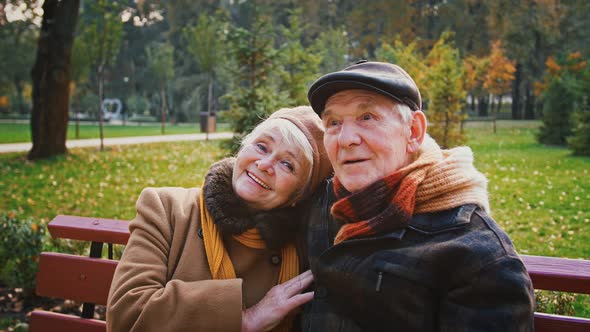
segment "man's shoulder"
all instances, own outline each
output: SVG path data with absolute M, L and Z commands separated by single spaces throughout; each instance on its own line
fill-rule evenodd
M 476 205 L 469 204 L 440 212 L 417 215 L 411 220 L 408 228 L 426 237 L 430 237 L 429 241 L 438 243 L 437 247 L 451 254 L 457 261 L 470 262 L 481 267 L 504 258 L 514 258 L 519 259 L 515 249 L 509 237 L 493 219 L 482 209 Z

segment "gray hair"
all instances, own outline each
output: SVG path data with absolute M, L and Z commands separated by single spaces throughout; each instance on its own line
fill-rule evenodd
M 413 112 L 408 105 L 404 104 L 405 103 L 394 102 L 394 108 L 397 109 L 400 115 L 403 122 L 407 125 L 411 125 L 412 123 L 413 118 L 412 114 Z

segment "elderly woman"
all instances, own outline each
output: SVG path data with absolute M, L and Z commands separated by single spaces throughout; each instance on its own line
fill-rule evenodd
M 260 331 L 275 328 L 283 330 L 290 328 L 292 320 L 288 314 L 295 308 L 311 299 L 313 293 L 300 293 L 313 281 L 310 271 L 299 274 L 303 259 L 295 244 L 297 229 L 301 221 L 298 212 L 301 204 L 332 171 L 322 144 L 323 132 L 321 121 L 309 106 L 290 109 L 281 109 L 260 124 L 243 140 L 241 148 L 236 157 L 222 160 L 209 169 L 202 188 L 146 188 L 137 201 L 137 215 L 130 223 L 130 239 L 114 275 L 107 307 L 108 331 Z

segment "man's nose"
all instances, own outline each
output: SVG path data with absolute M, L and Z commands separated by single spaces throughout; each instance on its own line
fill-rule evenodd
M 340 146 L 344 147 L 348 147 L 354 145 L 359 145 L 361 142 L 361 138 L 359 134 L 358 129 L 353 124 L 347 123 L 343 123 L 340 131 L 338 140 Z

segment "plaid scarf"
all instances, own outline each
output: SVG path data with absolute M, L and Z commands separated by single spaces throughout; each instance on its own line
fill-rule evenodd
M 469 147 L 460 147 L 443 151 L 432 138 L 427 135 L 413 162 L 390 175 L 371 184 L 367 188 L 355 193 L 348 192 L 342 185 L 338 178 L 334 177 L 334 190 L 337 200 L 332 207 L 331 212 L 334 217 L 345 223 L 336 235 L 335 244 L 348 239 L 382 234 L 406 227 L 414 214 L 442 211 L 466 204 L 477 204 L 489 213 L 489 206 L 487 192 L 487 179 L 473 166 L 473 154 Z

